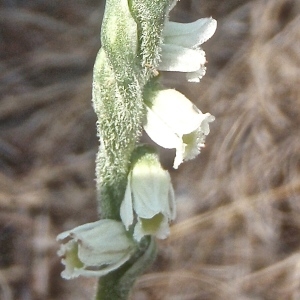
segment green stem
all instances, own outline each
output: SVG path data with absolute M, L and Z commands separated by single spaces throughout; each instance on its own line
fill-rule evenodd
M 153 263 L 156 257 L 156 245 L 155 241 L 153 237 L 148 237 L 141 242 L 140 247 L 136 254 L 133 258 L 134 262 L 130 261 L 117 270 L 99 279 L 98 284 L 98 289 L 94 300 L 124 300 L 128 299 L 131 290 L 133 285 L 137 278 L 139 276 Z
M 99 211 L 102 218 L 120 220 L 120 207 L 125 192 L 131 157 L 141 134 L 143 119 L 145 115 L 143 97 L 144 86 L 153 74 L 146 68 L 146 64 L 155 68 L 159 62 L 161 37 L 164 21 L 169 4 L 171 0 L 107 0 L 102 27 L 101 38 L 102 46 L 96 59 L 93 78 L 93 106 L 98 118 L 97 126 L 100 145 L 96 161 L 97 193 L 98 191 Z M 115 271 L 101 278 L 98 285 L 96 300 L 126 300 L 135 280 L 155 259 L 155 243 L 153 238 L 146 238 L 138 245 L 136 253 L 131 260 Z

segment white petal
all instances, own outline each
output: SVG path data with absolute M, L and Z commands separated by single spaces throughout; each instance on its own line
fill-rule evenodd
M 137 214 L 140 218 L 150 219 L 156 215 L 160 213 L 165 213 L 164 205 L 168 205 L 168 195 L 169 189 L 171 182 L 170 176 L 168 172 L 162 169 L 159 163 L 149 164 L 145 160 L 135 165 L 132 171 L 132 188 L 134 199 L 134 209 Z
M 166 124 L 164 120 L 158 115 L 154 112 L 148 107 L 147 108 L 147 119 L 145 125 L 144 123 L 144 128 L 149 137 L 156 143 L 162 147 L 169 149 L 176 148 L 176 147 L 181 141 L 181 137 L 173 131 L 173 129 Z
M 183 143 L 176 148 L 176 155 L 174 160 L 173 167 L 174 169 L 178 169 L 179 165 L 184 162 L 184 156 L 185 146 Z
M 163 33 L 164 37 L 164 44 L 172 44 L 177 45 L 188 48 L 193 48 L 197 47 L 205 42 L 212 37 L 215 32 L 217 25 L 216 19 L 208 18 L 203 18 L 191 23 L 188 23 L 166 22 Z
M 133 210 L 133 203 L 131 185 L 131 173 L 129 173 L 127 183 L 127 185 L 123 201 L 122 202 L 120 208 L 120 216 L 123 223 L 126 229 L 128 230 L 130 225 L 132 224 L 134 219 Z
M 135 225 L 134 232 L 133 236 L 136 241 L 138 242 L 146 235 L 148 235 L 148 233 L 144 232 L 144 230 L 143 229 L 140 221 L 137 221 L 139 222 Z
M 137 220 L 134 230 L 134 238 L 139 241 L 145 235 L 165 236 L 166 237 L 169 232 L 168 225 L 169 220 L 175 219 L 175 201 L 174 192 L 172 187 L 170 174 L 162 168 L 157 155 L 152 149 L 148 152 L 141 152 L 141 156 L 138 156 L 135 161 L 131 171 L 131 185 L 133 204 L 133 208 L 136 214 Z
M 214 121 L 215 119 L 215 117 L 209 113 L 207 113 L 203 115 L 203 121 L 201 123 L 201 131 L 206 135 L 208 135 L 210 131 L 209 123 Z
M 60 240 L 68 238 L 69 240 L 64 244 L 62 244 L 58 254 L 63 257 L 62 262 L 65 266 L 62 276 L 67 279 L 76 277 L 80 275 L 89 276 L 102 276 L 116 269 L 127 261 L 131 256 L 135 250 L 135 244 L 132 239 L 128 238 L 123 223 L 113 220 L 106 219 L 83 225 L 61 234 L 57 237 Z
M 189 134 L 189 136 L 193 136 L 195 137 L 192 142 L 191 142 L 188 144 L 184 143 L 184 140 L 182 143 L 179 147 L 176 148 L 176 155 L 174 161 L 173 168 L 176 169 L 180 166 L 179 165 L 185 161 L 195 158 L 200 152 L 200 146 L 198 142 L 197 141 L 197 131 L 192 132 L 194 133 Z
M 66 268 L 61 274 L 62 278 L 67 279 L 72 279 L 82 275 L 82 276 L 89 277 L 100 277 L 106 275 L 112 271 L 117 269 L 130 259 L 131 255 L 127 254 L 121 259 L 115 263 L 113 264 L 107 265 L 99 270 L 91 270 L 80 268 L 75 268 L 71 271 Z M 64 258 L 62 261 L 63 265 L 64 263 Z
M 168 44 L 163 44 L 161 48 L 162 48 L 161 58 L 161 62 L 159 63 L 158 70 L 165 71 L 191 72 L 195 72 L 195 71 L 199 70 L 200 66 L 204 65 L 206 63 L 205 52 L 200 49 L 191 49 L 176 45 Z
M 168 89 L 157 92 L 155 96 L 152 100 L 151 107 L 147 107 L 148 112 L 146 124 L 144 124 L 145 130 L 151 139 L 159 145 L 165 148 L 176 148 L 176 156 L 174 162 L 174 168 L 177 168 L 185 160 L 191 159 L 200 153 L 200 148 L 204 146 L 205 137 L 209 132 L 209 122 L 213 121 L 215 118 L 208 113 L 204 114 L 190 101 L 183 95 L 175 90 Z
M 191 132 L 198 128 L 201 123 L 203 119 L 203 115 L 199 109 L 188 99 L 184 95 L 177 91 L 173 89 L 166 89 L 158 92 L 155 97 L 152 101 L 152 105 L 150 109 L 157 117 L 161 119 L 165 125 L 169 128 L 177 135 L 181 138 L 183 134 L 186 134 Z M 175 146 L 179 145 L 177 143 Z
M 188 134 L 194 131 L 198 128 L 205 117 L 200 110 L 195 107 L 193 103 L 188 100 L 185 96 L 175 90 L 168 89 L 158 92 L 153 100 L 151 108 L 146 107 L 148 111 L 147 118 L 147 123 L 143 125 L 145 130 L 151 139 L 159 145 L 168 149 L 173 148 L 177 149 L 176 151 L 175 168 L 181 163 L 184 158 L 185 146 L 182 141 L 183 135 Z
M 89 223 L 81 225 L 71 230 L 63 232 L 58 235 L 56 239 L 58 241 L 62 240 L 70 236 L 73 236 L 75 234 L 79 234 L 83 232 L 85 232 L 94 228 L 97 226 L 97 222 L 92 222 L 94 223 Z
M 91 266 L 115 263 L 115 262 L 123 259 L 125 252 L 127 256 L 127 249 L 129 249 L 133 246 L 129 242 L 124 228 L 123 223 L 112 220 L 107 219 L 105 220 L 98 221 L 99 225 L 91 229 L 84 233 L 75 234 L 74 237 L 77 241 L 81 241 L 78 250 L 78 256 L 81 261 L 87 266 Z
M 201 115 L 201 120 L 198 128 L 189 134 L 183 135 L 182 140 L 182 145 L 176 148 L 176 155 L 173 168 L 177 169 L 179 165 L 183 162 L 194 158 L 200 153 L 200 149 L 204 146 L 205 139 L 209 132 L 209 122 L 215 121 L 215 117 L 208 113 Z
M 206 67 L 204 66 L 200 66 L 200 67 L 197 71 L 188 73 L 187 72 L 186 77 L 189 82 L 193 82 L 198 83 L 206 73 Z

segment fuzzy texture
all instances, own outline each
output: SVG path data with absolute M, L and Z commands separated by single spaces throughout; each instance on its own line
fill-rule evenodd
M 141 131 L 140 125 L 143 115 L 142 97 L 141 89 L 137 76 L 139 69 L 135 61 L 136 55 L 136 47 L 137 39 L 135 22 L 132 18 L 126 0 L 118 1 L 117 0 L 107 1 L 105 15 L 102 27 L 102 49 L 99 51 L 94 68 L 93 87 L 93 105 L 98 118 L 97 127 L 101 143 L 97 157 L 96 165 L 97 187 L 99 195 L 100 210 L 103 218 L 109 218 L 118 219 L 118 210 L 123 191 L 126 183 L 126 178 L 130 157 Z
M 129 163 L 132 152 L 141 134 L 141 123 L 145 114 L 143 105 L 142 90 L 149 76 L 145 78 L 144 65 L 146 61 L 150 64 L 158 62 L 160 49 L 159 45 L 161 42 L 160 38 L 169 1 L 160 1 L 141 5 L 134 1 L 130 2 L 131 10 L 126 0 L 119 1 L 118 0 L 107 1 L 104 20 L 102 26 L 102 48 L 99 52 L 94 68 L 93 87 L 93 106 L 98 118 L 97 126 L 100 139 L 100 146 L 96 163 L 97 189 L 99 193 L 100 212 L 103 218 L 119 219 L 119 208 L 125 189 Z M 150 22 L 146 21 L 149 16 Z M 148 71 L 148 75 L 152 72 Z
M 131 157 L 141 134 L 142 122 L 145 114 L 142 94 L 145 85 L 150 78 L 151 71 L 145 71 L 145 61 L 152 63 L 159 59 L 161 36 L 167 9 L 170 1 L 159 1 L 149 2 L 141 7 L 133 1 L 129 3 L 125 0 L 107 0 L 106 5 L 101 36 L 102 47 L 98 53 L 94 67 L 93 86 L 93 106 L 98 118 L 97 129 L 100 140 L 100 145 L 96 161 L 97 188 L 99 208 L 102 219 L 120 220 L 120 207 L 126 186 Z M 132 258 L 132 261 L 111 273 L 103 277 L 99 283 L 96 300 L 116 300 L 126 299 L 135 279 L 149 266 L 145 261 Z M 134 254 L 142 257 L 149 250 L 150 244 L 142 250 L 140 246 L 144 242 L 141 241 Z M 152 262 L 155 256 L 154 252 L 150 250 L 149 257 L 145 257 L 147 261 Z M 126 276 L 128 269 L 135 270 Z M 149 22 L 151 26 L 144 26 Z
M 130 5 L 132 14 L 137 24 L 138 32 L 138 52 L 140 56 L 142 65 L 145 69 L 145 74 L 147 79 L 152 76 L 151 68 L 157 68 L 160 60 L 160 54 L 161 50 L 160 46 L 162 43 L 162 34 L 164 26 L 165 21 L 167 17 L 170 7 L 172 1 L 168 0 L 160 1 L 162 0 L 148 0 L 144 1 L 136 0 L 129 0 Z

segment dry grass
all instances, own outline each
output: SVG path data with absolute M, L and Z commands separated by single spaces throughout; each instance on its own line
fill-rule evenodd
M 190 21 L 199 17 L 213 15 L 219 22 L 217 33 L 205 46 L 208 58 L 208 74 L 199 85 L 187 85 L 177 79 L 182 77 L 164 74 L 164 81 L 184 92 L 204 111 L 209 111 L 216 116 L 206 147 L 195 161 L 188 162 L 172 174 L 178 197 L 178 222 L 173 225 L 171 238 L 161 242 L 158 260 L 151 270 L 139 279 L 133 294 L 134 300 L 153 299 L 215 300 L 219 299 L 258 300 L 300 300 L 300 51 L 300 2 L 296 0 L 256 1 L 181 0 L 173 16 L 177 20 Z M 61 231 L 97 219 L 94 180 L 94 158 L 97 147 L 95 132 L 95 116 L 91 107 L 91 75 L 94 58 L 99 47 L 99 30 L 103 7 L 102 1 L 40 1 L 0 1 L 0 96 L 0 299 L 89 299 L 93 292 L 94 280 L 81 278 L 73 281 L 64 281 L 58 276 L 62 269 L 56 254 L 57 247 L 55 236 Z M 173 158 L 164 152 L 164 163 L 167 167 Z

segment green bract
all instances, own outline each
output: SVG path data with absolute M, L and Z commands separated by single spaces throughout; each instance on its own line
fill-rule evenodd
M 138 39 L 139 45 L 138 50 L 138 54 L 141 59 L 141 63 L 143 67 L 151 66 L 155 68 L 157 67 L 160 60 L 160 56 L 162 40 L 162 34 L 165 22 L 167 18 L 170 9 L 170 5 L 175 1 L 172 0 L 128 0 L 129 4 L 133 17 L 137 23 L 138 29 Z

